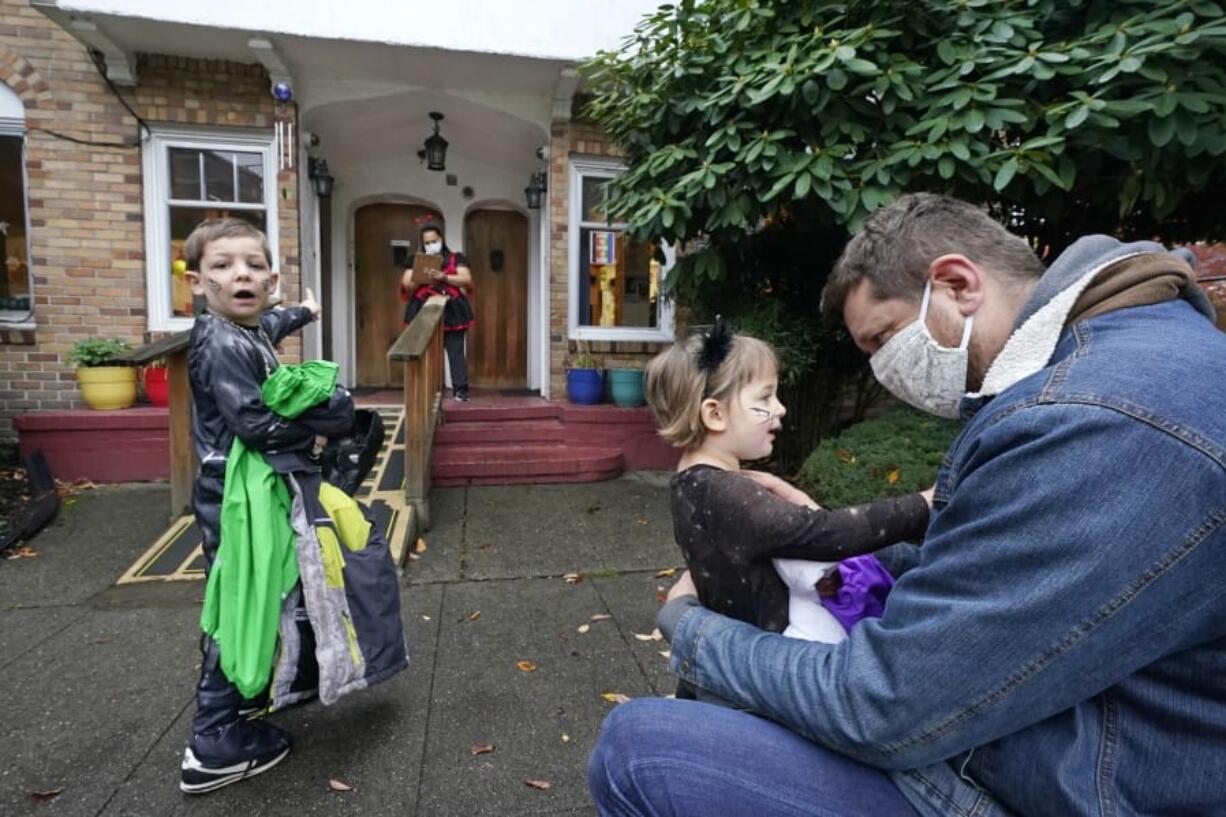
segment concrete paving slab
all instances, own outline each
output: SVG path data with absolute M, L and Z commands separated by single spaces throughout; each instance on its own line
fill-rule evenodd
M 405 562 L 404 582 L 410 584 L 459 581 L 462 577 L 462 566 L 466 549 L 464 528 L 465 524 L 463 515 L 441 517 L 435 514 L 435 523 L 431 529 L 420 534 L 427 544 L 427 552 L 418 555 L 418 559 L 409 559 Z
M 585 763 L 605 713 L 614 705 L 600 698 L 603 692 L 620 692 L 635 697 L 652 693 L 650 686 L 615 627 L 606 621 L 590 623 L 591 615 L 607 612 L 592 582 L 568 584 L 558 578 L 470 583 L 447 586 L 419 813 L 441 815 L 591 813 L 585 779 Z M 547 780 L 552 788 L 541 792 L 524 784 L 527 779 Z M 495 752 L 473 756 L 472 744 L 493 743 Z M 532 661 L 536 671 L 526 672 L 517 667 L 517 661 Z M 481 618 L 469 622 L 468 615 L 480 609 Z M 589 623 L 589 631 L 581 636 L 576 628 Z
M 0 745 L 5 746 L 5 763 L 0 766 L 0 813 L 7 815 L 96 815 L 188 703 L 197 673 L 198 651 L 196 639 L 198 611 L 190 608 L 94 610 L 0 671 L 0 688 L 5 690 L 5 716 L 0 726 Z M 62 788 L 62 794 L 43 804 L 31 799 L 30 792 Z
M 603 558 L 597 543 L 585 534 L 578 518 L 567 509 L 567 504 L 563 498 L 547 511 L 507 513 L 469 513 L 465 536 L 468 544 L 463 571 L 465 579 L 496 579 L 551 575 L 603 569 Z
M 0 669 L 14 662 L 85 615 L 88 611 L 72 607 L 30 608 L 0 609 Z
M 350 695 L 328 708 L 314 702 L 269 716 L 271 721 L 288 730 L 295 739 L 294 751 L 279 766 L 256 778 L 203 796 L 188 797 L 178 791 L 178 766 L 189 731 L 193 707 L 188 706 L 106 808 L 106 817 L 162 817 L 166 815 L 392 815 L 410 817 L 414 814 L 421 770 L 442 592 L 441 586 L 412 588 L 402 593 L 402 613 L 410 650 L 410 669 L 376 687 Z M 353 787 L 350 792 L 335 792 L 328 787 L 331 779 Z
M 169 487 L 163 484 L 143 483 L 99 488 L 66 501 L 55 520 L 29 543 L 39 554 L 37 558 L 10 560 L 0 563 L 0 596 L 4 607 L 72 604 L 81 602 L 111 585 L 162 533 L 168 519 Z
M 658 595 L 665 592 L 675 579 L 669 578 L 657 578 L 653 572 L 627 574 L 606 578 L 592 578 L 592 583 L 609 612 L 625 643 L 657 696 L 666 696 L 675 693 L 676 677 L 668 669 L 668 658 L 664 655 L 669 649 L 667 642 L 641 639 L 635 635 L 651 636 L 656 628 L 656 615 L 661 606 Z

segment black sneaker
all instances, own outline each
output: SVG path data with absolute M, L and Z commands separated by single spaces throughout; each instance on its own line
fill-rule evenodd
M 197 756 L 197 749 L 190 745 L 185 751 L 181 766 L 180 790 L 188 794 L 203 794 L 256 775 L 268 770 L 284 759 L 290 750 L 290 740 L 283 731 L 270 724 L 243 720 L 229 726 L 222 742 L 232 744 L 240 743 L 247 756 L 228 759 L 224 761 L 203 760 Z M 197 736 L 196 741 L 203 740 Z
M 470 401 L 470 395 L 468 389 L 464 389 L 458 390 L 454 393 L 454 398 L 459 402 L 465 402 L 465 403 Z

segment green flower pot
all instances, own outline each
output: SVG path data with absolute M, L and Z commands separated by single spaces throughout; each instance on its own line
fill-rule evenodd
M 644 404 L 644 387 L 643 371 L 639 369 L 608 369 L 608 376 L 611 395 L 614 403 L 619 406 L 626 407 L 636 407 Z

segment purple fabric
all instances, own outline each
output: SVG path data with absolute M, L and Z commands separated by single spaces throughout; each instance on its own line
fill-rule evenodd
M 895 582 L 894 578 L 873 555 L 863 555 L 840 561 L 838 568 L 842 581 L 842 586 L 834 597 L 821 599 L 822 604 L 849 632 L 859 620 L 870 617 L 880 617 L 884 609 L 886 599 Z

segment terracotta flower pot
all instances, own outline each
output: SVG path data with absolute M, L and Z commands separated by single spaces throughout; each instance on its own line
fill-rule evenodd
M 134 404 L 137 396 L 137 373 L 134 368 L 125 366 L 100 366 L 77 368 L 77 377 L 82 396 L 89 407 L 96 410 L 111 410 L 127 408 Z

